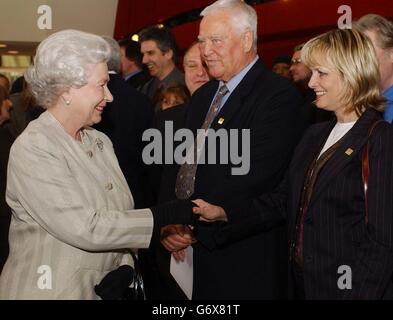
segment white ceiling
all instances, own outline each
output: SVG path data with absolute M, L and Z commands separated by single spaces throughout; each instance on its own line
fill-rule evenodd
M 8 54 L 8 50 L 16 50 L 22 55 L 33 55 L 37 44 L 49 35 L 57 31 L 65 29 L 76 29 L 94 33 L 101 35 L 113 35 L 117 8 L 118 0 L 0 0 L 0 44 L 6 44 L 8 48 L 0 48 L 0 55 Z M 46 5 L 50 7 L 52 14 L 52 29 L 48 30 L 43 30 L 39 28 L 38 23 L 39 19 L 43 20 L 43 14 L 37 13 L 41 5 Z

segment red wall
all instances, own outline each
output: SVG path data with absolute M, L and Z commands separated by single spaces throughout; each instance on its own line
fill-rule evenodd
M 259 16 L 258 34 L 259 38 L 258 47 L 259 52 L 264 61 L 269 65 L 274 57 L 284 53 L 291 54 L 293 47 L 324 31 L 337 27 L 337 20 L 342 15 L 337 13 L 338 7 L 344 4 L 351 6 L 353 21 L 366 13 L 377 13 L 393 19 L 393 4 L 392 0 L 304 0 L 278 0 L 271 2 L 254 6 Z M 203 7 L 215 1 L 211 0 L 189 0 L 185 1 L 173 0 L 146 0 L 142 1 L 130 0 L 119 0 L 118 10 L 115 31 L 115 38 L 121 38 L 129 32 L 136 32 L 147 25 L 156 23 L 192 9 Z M 173 28 L 181 52 L 185 50 L 196 38 L 198 34 L 199 21 L 195 21 Z
M 193 9 L 205 7 L 214 1 L 210 0 L 119 0 L 116 20 L 115 31 L 114 35 L 116 39 L 120 39 L 130 32 L 137 32 L 142 28 L 147 26 L 167 19 L 182 13 L 187 12 Z

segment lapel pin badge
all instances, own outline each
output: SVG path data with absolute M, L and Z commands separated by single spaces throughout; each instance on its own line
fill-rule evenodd
M 353 152 L 353 149 L 349 148 L 345 151 L 345 155 L 346 153 L 349 157 Z
M 223 124 L 225 120 L 224 118 L 219 118 L 218 122 L 219 124 Z

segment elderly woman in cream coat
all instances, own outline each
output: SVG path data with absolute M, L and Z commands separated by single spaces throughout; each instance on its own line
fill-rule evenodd
M 192 204 L 188 202 L 176 202 L 149 209 L 133 210 L 133 199 L 125 179 L 120 169 L 110 141 L 105 135 L 89 127 L 100 121 L 103 109 L 113 98 L 107 87 L 108 73 L 106 62 L 110 53 L 110 47 L 101 37 L 74 30 L 67 30 L 53 34 L 41 43 L 37 51 L 34 66 L 30 67 L 25 76 L 39 104 L 48 109 L 39 118 L 31 123 L 12 146 L 9 163 L 6 199 L 13 212 L 10 229 L 10 254 L 0 278 L 0 299 L 98 299 L 93 287 L 99 283 L 106 274 L 124 264 L 134 264 L 127 248 L 148 248 L 153 230 L 169 223 L 193 224 Z

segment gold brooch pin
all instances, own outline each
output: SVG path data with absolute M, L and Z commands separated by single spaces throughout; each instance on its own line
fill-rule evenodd
M 224 118 L 220 118 L 218 121 L 219 124 L 223 124 L 225 120 Z
M 353 149 L 349 148 L 345 151 L 345 155 L 346 153 L 349 157 L 353 152 Z
M 97 138 L 96 141 L 97 146 L 102 153 L 103 150 L 103 143 L 101 139 Z

